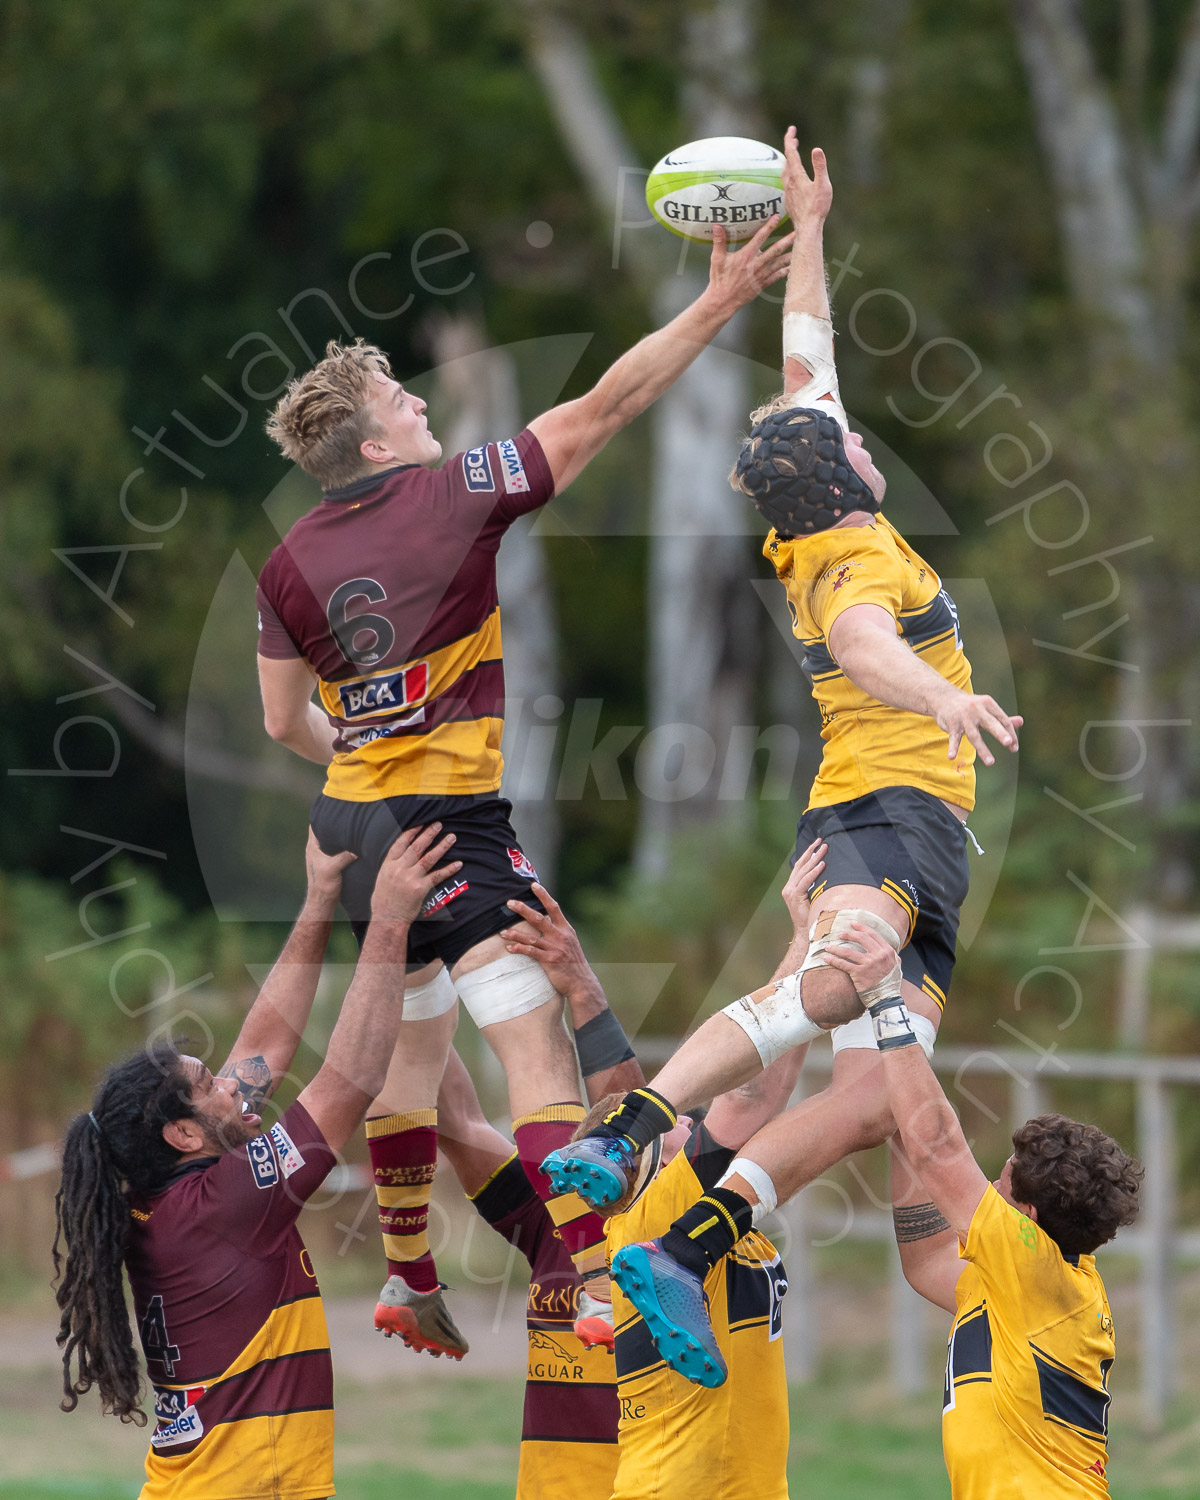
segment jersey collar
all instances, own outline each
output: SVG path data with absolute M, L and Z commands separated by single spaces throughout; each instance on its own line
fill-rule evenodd
M 375 474 L 368 475 L 350 485 L 323 492 L 323 500 L 336 503 L 360 499 L 371 492 L 387 479 L 405 470 L 422 467 L 414 462 L 392 466 Z

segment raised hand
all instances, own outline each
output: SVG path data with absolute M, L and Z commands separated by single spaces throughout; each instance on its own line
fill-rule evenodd
M 784 143 L 785 162 L 782 175 L 786 211 L 797 229 L 810 224 L 822 224 L 829 211 L 832 201 L 832 188 L 828 174 L 825 154 L 821 148 L 815 146 L 811 152 L 813 171 L 811 179 L 805 169 L 798 150 L 795 126 L 788 128 Z
M 340 896 L 343 871 L 358 857 L 349 851 L 330 856 L 323 852 L 311 827 L 308 834 L 305 858 L 309 901 L 331 909 L 336 906 Z
M 804 851 L 793 866 L 781 895 L 792 919 L 795 936 L 806 935 L 810 901 L 808 893 L 809 889 L 824 868 L 827 845 L 818 839 Z
M 714 225 L 709 274 L 709 293 L 716 296 L 730 308 L 730 314 L 751 301 L 764 289 L 787 274 L 793 238 L 791 232 L 768 246 L 767 240 L 781 220 L 776 214 L 770 218 L 740 250 L 729 251 L 725 226 Z
M 507 906 L 528 925 L 523 928 L 517 926 L 504 935 L 507 951 L 531 957 L 541 964 L 555 989 L 569 1000 L 573 995 L 600 989 L 599 982 L 587 961 L 574 929 L 555 900 L 543 886 L 535 882 L 531 889 L 545 908 L 545 914 L 517 899 L 508 900 Z
M 438 866 L 455 841 L 455 834 L 448 834 L 434 844 L 442 825 L 436 822 L 424 828 L 405 830 L 391 847 L 379 870 L 372 896 L 372 920 L 414 922 L 427 897 L 438 884 L 462 868 L 461 860 Z

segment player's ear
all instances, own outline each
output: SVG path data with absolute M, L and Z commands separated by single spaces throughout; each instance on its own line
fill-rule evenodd
M 163 1140 L 175 1150 L 185 1154 L 202 1148 L 205 1144 L 203 1132 L 195 1119 L 179 1119 L 165 1124 L 162 1128 Z

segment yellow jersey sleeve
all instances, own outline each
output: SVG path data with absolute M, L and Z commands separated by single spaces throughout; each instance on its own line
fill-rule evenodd
M 816 629 L 826 640 L 837 618 L 850 607 L 860 604 L 871 604 L 884 608 L 895 620 L 903 609 L 905 581 L 902 562 L 894 547 L 873 528 L 855 527 L 836 534 L 842 543 L 822 560 L 824 565 L 812 584 L 809 606 Z

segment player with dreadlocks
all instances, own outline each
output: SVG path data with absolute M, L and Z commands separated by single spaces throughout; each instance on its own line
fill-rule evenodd
M 308 897 L 282 953 L 247 1016 L 231 1054 L 218 1075 L 165 1040 L 113 1067 L 66 1135 L 54 1247 L 65 1411 L 95 1385 L 104 1411 L 142 1426 L 141 1379 L 124 1292 L 123 1271 L 129 1280 L 156 1411 L 142 1500 L 202 1494 L 212 1500 L 262 1496 L 278 1500 L 318 1500 L 332 1494 L 332 1378 L 327 1331 L 313 1268 L 295 1224 L 300 1210 L 323 1181 L 378 1090 L 400 1026 L 408 931 L 430 890 L 460 867 L 441 863 L 454 839 L 435 825 L 403 833 L 380 868 L 364 947 L 320 1071 L 276 1122 L 265 1130 L 260 1112 L 291 1064 L 309 1015 L 346 865 L 352 855 L 325 856 L 310 837 Z

